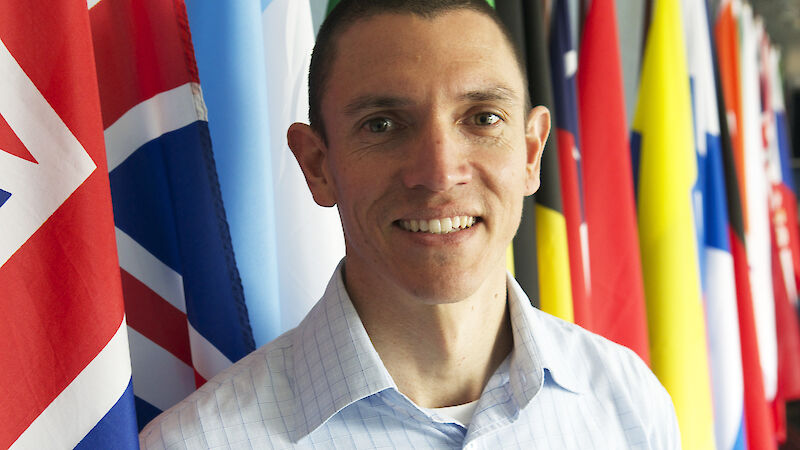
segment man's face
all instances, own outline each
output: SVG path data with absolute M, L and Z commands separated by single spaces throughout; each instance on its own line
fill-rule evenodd
M 550 119 L 546 111 L 539 108 L 526 136 L 525 92 L 522 76 L 509 46 L 491 19 L 473 11 L 454 11 L 429 20 L 412 15 L 384 14 L 353 24 L 339 37 L 334 61 L 322 102 L 322 114 L 328 136 L 321 169 L 329 183 L 315 192 L 315 199 L 337 203 L 345 232 L 347 279 L 403 290 L 431 304 L 456 301 L 474 293 L 489 276 L 503 277 L 506 250 L 519 224 L 523 197 L 538 189 L 538 162 Z

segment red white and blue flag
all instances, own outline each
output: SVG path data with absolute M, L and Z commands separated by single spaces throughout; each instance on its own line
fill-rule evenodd
M 557 1 L 552 19 L 549 48 L 554 99 L 555 120 L 554 125 L 557 135 L 562 200 L 567 232 L 573 308 L 575 323 L 590 328 L 591 312 L 589 308 L 590 282 L 588 236 L 584 207 L 583 177 L 581 163 L 576 84 L 578 57 L 572 38 L 569 5 L 568 1 Z
M 744 387 L 734 264 L 729 233 L 730 226 L 717 95 L 714 72 L 707 8 L 704 2 L 683 1 L 683 14 L 687 61 L 691 89 L 693 121 L 698 173 L 694 195 L 699 244 L 698 249 L 705 310 L 712 395 L 714 406 L 714 427 L 717 450 L 746 448 L 744 410 Z
M 136 411 L 140 426 L 185 397 L 208 379 L 255 348 L 221 198 L 198 75 L 183 0 L 103 0 L 89 5 L 108 163 L 123 293 L 128 320 Z
M 137 448 L 128 343 L 114 235 L 110 197 L 88 13 L 84 1 L 61 2 L 0 2 L 0 287 L 0 362 L 0 448 Z

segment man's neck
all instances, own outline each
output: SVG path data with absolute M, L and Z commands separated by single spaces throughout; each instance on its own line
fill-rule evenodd
M 390 287 L 378 290 L 348 285 L 348 291 L 375 348 L 400 391 L 421 407 L 442 407 L 466 403 L 479 398 L 488 379 L 511 351 L 513 344 L 507 301 L 505 272 L 499 271 L 497 275 L 486 280 L 474 294 L 458 302 L 434 304 L 420 300 Z

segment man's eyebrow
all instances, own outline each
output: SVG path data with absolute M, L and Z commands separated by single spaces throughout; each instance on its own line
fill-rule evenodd
M 344 107 L 344 111 L 346 115 L 355 115 L 365 110 L 404 107 L 410 105 L 411 101 L 405 98 L 387 95 L 378 95 L 368 94 L 356 98 Z
M 518 99 L 518 95 L 512 89 L 501 86 L 496 86 L 491 88 L 468 91 L 461 95 L 461 99 L 476 102 L 501 101 L 508 102 L 512 102 Z

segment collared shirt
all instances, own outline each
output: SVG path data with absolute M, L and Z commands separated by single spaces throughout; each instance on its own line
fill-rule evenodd
M 508 301 L 514 344 L 513 350 L 487 382 L 468 428 L 453 420 L 438 416 L 416 405 L 398 389 L 370 341 L 345 288 L 340 263 L 323 296 L 298 326 L 256 351 L 206 383 L 203 387 L 147 425 L 140 435 L 141 447 L 151 449 L 260 448 L 290 449 L 448 448 L 491 449 L 531 448 L 536 449 L 680 449 L 678 425 L 670 397 L 646 365 L 628 349 L 533 308 L 514 278 L 508 276 Z

